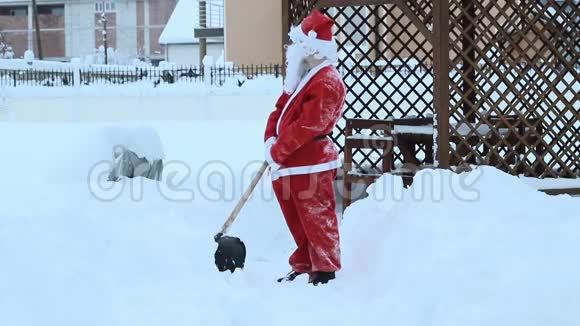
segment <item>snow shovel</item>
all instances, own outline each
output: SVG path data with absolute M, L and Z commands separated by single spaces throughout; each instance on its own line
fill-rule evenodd
M 265 160 L 264 162 L 241 198 L 223 225 L 220 231 L 214 236 L 214 240 L 218 243 L 218 247 L 214 255 L 216 266 L 221 273 L 229 269 L 232 274 L 237 268 L 243 269 L 246 256 L 246 249 L 244 244 L 239 238 L 230 236 L 225 236 L 229 228 L 248 199 L 268 167 L 268 164 Z

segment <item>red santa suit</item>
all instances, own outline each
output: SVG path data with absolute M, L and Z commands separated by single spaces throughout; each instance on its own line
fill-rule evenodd
M 335 210 L 335 197 L 333 185 L 337 170 L 341 165 L 337 150 L 332 140 L 327 135 L 331 133 L 341 116 L 345 98 L 345 87 L 341 77 L 335 67 L 334 60 L 326 60 L 306 73 L 292 94 L 283 93 L 278 100 L 274 111 L 270 114 L 265 131 L 265 142 L 272 160 L 280 168 L 272 171 L 273 187 L 285 218 L 297 246 L 296 251 L 291 255 L 289 262 L 293 270 L 300 273 L 325 272 L 334 272 L 341 268 L 338 222 Z M 321 46 L 329 46 L 327 38 L 332 38 L 331 27 L 325 17 L 322 22 L 308 22 L 308 17 L 302 24 L 299 31 L 304 33 L 297 38 L 309 38 L 314 44 L 322 42 Z M 290 35 L 295 43 L 296 36 L 297 30 L 293 30 Z

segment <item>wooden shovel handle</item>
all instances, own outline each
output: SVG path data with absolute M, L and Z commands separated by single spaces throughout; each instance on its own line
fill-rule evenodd
M 223 225 L 220 232 L 215 236 L 216 240 L 218 239 L 227 232 L 229 228 L 236 218 L 238 214 L 251 195 L 253 191 L 268 167 L 268 164 L 265 160 L 262 165 L 241 198 L 230 214 L 228 218 Z

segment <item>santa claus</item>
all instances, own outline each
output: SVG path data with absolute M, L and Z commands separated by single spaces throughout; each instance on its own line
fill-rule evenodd
M 337 170 L 341 165 L 337 150 L 329 136 L 341 116 L 345 98 L 345 86 L 336 68 L 338 57 L 336 44 L 333 39 L 332 28 L 334 21 L 316 10 L 299 25 L 289 32 L 291 43 L 287 48 L 287 70 L 283 93 L 277 101 L 275 110 L 270 114 L 265 131 L 265 155 L 270 168 L 275 193 L 290 231 L 298 247 L 289 259 L 292 270 L 289 274 L 277 281 L 291 281 L 301 274 L 309 274 L 309 282 L 315 285 L 324 284 L 335 278 L 335 272 L 341 268 L 338 222 L 335 210 L 335 197 L 333 185 Z

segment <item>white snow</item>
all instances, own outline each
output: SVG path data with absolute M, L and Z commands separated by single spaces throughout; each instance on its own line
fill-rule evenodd
M 153 127 L 142 125 L 143 126 L 129 127 L 108 127 L 103 130 L 103 137 L 105 137 L 109 143 L 112 151 L 115 146 L 121 146 L 124 148 L 132 151 L 140 157 L 144 157 L 149 161 L 164 159 L 165 156 L 161 140 L 157 132 Z
M 241 88 L 238 85 L 238 78 L 234 78 L 226 79 L 224 84 L 219 87 L 207 86 L 201 82 L 195 83 L 184 81 L 177 81 L 173 84 L 162 83 L 156 86 L 153 80 L 122 84 L 110 84 L 106 82 L 89 85 L 81 85 L 78 87 L 48 87 L 20 85 L 16 88 L 12 87 L 6 87 L 5 91 L 7 98 L 29 98 L 34 97 L 38 98 L 67 97 L 77 98 L 89 96 L 113 96 L 146 97 L 169 96 L 197 96 L 220 95 L 277 95 L 281 94 L 282 88 L 282 79 L 271 76 L 260 76 L 245 81 Z M 245 80 L 245 76 L 239 76 L 239 80 Z
M 0 130 L 0 143 L 6 156 L 19 159 L 0 162 L 3 204 L 0 208 L 0 325 L 102 325 L 106 324 L 157 325 L 319 325 L 324 322 L 339 325 L 512 325 L 522 323 L 534 325 L 574 325 L 580 295 L 578 249 L 580 242 L 580 201 L 567 196 L 549 197 L 512 178 L 488 167 L 462 176 L 443 171 L 421 171 L 413 188 L 403 191 L 400 179 L 386 175 L 369 191 L 370 197 L 353 204 L 345 214 L 342 226 L 344 267 L 333 284 L 317 288 L 307 285 L 305 276 L 288 285 L 277 284 L 274 279 L 287 271 L 287 258 L 293 246 L 268 182 L 264 180 L 235 223 L 232 233 L 245 241 L 248 249 L 247 268 L 232 275 L 218 273 L 213 263 L 213 237 L 261 161 L 263 121 L 245 122 L 225 121 L 165 122 L 152 125 L 161 137 L 167 158 L 175 162 L 165 170 L 165 177 L 173 175 L 174 190 L 140 178 L 125 184 L 113 201 L 100 201 L 90 192 L 99 183 L 94 179 L 88 184 L 85 179 L 99 154 L 99 142 L 93 135 L 109 126 L 96 124 L 29 124 L 5 123 Z M 108 192 L 95 192 L 103 199 Z
M 288 271 L 287 258 L 294 247 L 267 177 L 263 180 L 233 226 L 232 234 L 242 238 L 248 249 L 246 269 L 232 274 L 217 272 L 213 260 L 215 234 L 262 162 L 264 121 L 274 102 L 258 103 L 242 88 L 236 94 L 232 88 L 224 105 L 208 108 L 206 99 L 217 96 L 209 89 L 186 99 L 176 108 L 159 106 L 159 110 L 212 111 L 208 118 L 145 121 L 139 114 L 126 121 L 94 122 L 88 112 L 73 123 L 54 122 L 42 113 L 58 111 L 58 107 L 46 104 L 27 111 L 40 117 L 36 123 L 0 122 L 0 179 L 2 183 L 0 190 L 0 325 L 312 325 L 441 325 L 450 326 L 575 325 L 580 304 L 580 259 L 580 199 L 564 196 L 549 197 L 518 179 L 486 166 L 461 175 L 442 170 L 420 170 L 411 189 L 403 190 L 401 178 L 385 174 L 368 190 L 369 196 L 348 208 L 341 223 L 343 267 L 334 283 L 314 289 L 302 275 L 292 284 L 278 284 L 274 280 Z M 105 180 L 111 155 L 110 140 L 103 136 L 112 130 L 147 129 L 145 133 L 161 142 L 148 141 L 143 145 L 162 148 L 167 163 L 162 184 L 141 178 L 125 181 L 112 187 Z M 140 102 L 119 97 L 116 105 L 91 105 L 77 92 L 76 104 L 112 118 L 132 104 L 137 113 L 143 104 L 158 99 L 150 95 Z M 58 99 L 27 98 L 22 94 L 8 102 L 8 110 L 19 112 L 27 108 L 15 106 Z M 175 104 L 173 96 L 159 97 Z
M 433 135 L 434 131 L 433 125 L 431 123 L 430 125 L 420 126 L 395 125 L 394 128 L 395 133 L 416 134 Z
M 159 43 L 163 45 L 170 44 L 185 44 L 196 43 L 198 40 L 194 36 L 195 22 L 193 18 L 195 15 L 199 15 L 198 8 L 195 0 L 179 0 L 159 39 Z
M 28 62 L 32 62 L 35 58 L 35 56 L 32 50 L 26 50 L 24 54 L 24 60 Z
M 577 247 L 580 242 L 580 200 L 565 196 L 551 197 L 538 192 L 517 179 L 492 168 L 482 167 L 470 173 L 456 174 L 441 170 L 426 170 L 419 172 L 412 187 L 403 191 L 400 178 L 386 175 L 368 190 L 369 197 L 352 205 L 347 211 L 342 226 L 344 246 L 344 282 L 360 286 L 360 293 L 366 295 L 368 305 L 376 304 L 384 325 L 493 325 L 528 324 L 534 325 L 575 324 L 575 315 L 580 299 L 580 284 L 575 280 L 580 270 Z
M 6 94 L 3 86 L 1 86 L 0 89 L 0 109 L 1 109 L 5 108 L 6 104 Z
M 147 67 L 150 69 L 157 69 L 149 64 L 138 60 L 133 60 L 130 65 L 121 65 L 109 64 L 107 65 L 94 63 L 95 59 L 93 56 L 86 56 L 84 62 L 81 62 L 80 58 L 72 58 L 70 62 L 64 62 L 43 60 L 9 59 L 0 59 L 0 69 L 17 70 L 56 70 L 69 71 L 75 69 L 82 68 L 85 70 L 95 69 L 93 71 L 107 70 L 119 72 L 132 72 L 141 67 Z M 104 49 L 101 45 L 101 49 L 104 63 Z
M 485 124 L 481 124 L 476 126 L 475 124 L 459 123 L 461 124 L 454 124 L 453 127 L 456 128 L 458 134 L 463 136 L 472 135 L 476 135 L 476 133 L 480 135 L 485 135 L 489 134 L 493 131 L 490 126 Z M 511 130 L 507 128 L 498 128 L 498 132 L 503 135 L 508 134 Z M 526 130 L 528 129 L 530 128 L 526 128 Z
M 353 135 L 346 138 L 350 139 L 354 139 L 371 140 L 393 140 L 393 137 L 387 136 L 377 136 L 362 134 L 353 134 Z
M 563 189 L 580 188 L 580 178 L 572 179 L 574 178 L 545 178 L 543 179 L 527 177 L 520 176 L 520 179 L 525 183 L 537 189 Z

